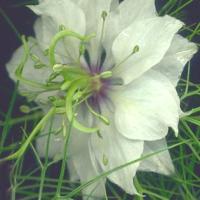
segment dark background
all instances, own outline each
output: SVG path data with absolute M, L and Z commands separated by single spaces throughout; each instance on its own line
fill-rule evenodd
M 15 49 L 21 45 L 20 40 L 16 36 L 14 32 L 2 16 L 2 9 L 13 23 L 18 31 L 22 34 L 28 36 L 34 34 L 32 28 L 36 17 L 30 10 L 23 6 L 17 6 L 18 3 L 22 4 L 26 1 L 14 0 L 0 0 L 0 7 L 1 11 L 0 20 L 0 108 L 2 112 L 7 112 L 10 100 L 14 90 L 14 85 L 12 81 L 8 77 L 5 67 L 5 63 L 7 63 L 11 57 Z M 194 0 L 184 11 L 182 14 L 183 18 L 180 18 L 188 25 L 200 22 L 200 0 Z M 5 193 L 9 186 L 9 175 L 10 165 L 4 164 L 0 166 L 0 200 L 6 200 Z M 200 83 L 200 53 L 196 54 L 191 63 L 191 80 L 196 83 Z M 21 114 L 18 108 L 25 100 L 25 99 L 17 95 L 17 100 L 13 111 L 12 116 L 20 116 Z M 157 6 L 158 8 L 167 0 L 157 0 Z M 192 41 L 200 43 L 200 36 L 196 36 Z M 191 102 L 192 105 L 195 102 Z

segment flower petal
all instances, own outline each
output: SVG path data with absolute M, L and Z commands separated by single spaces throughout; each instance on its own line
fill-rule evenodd
M 183 23 L 176 19 L 168 16 L 163 17 L 156 17 L 133 22 L 129 27 L 120 33 L 118 37 L 114 41 L 112 49 L 114 57 L 116 62 L 116 67 L 112 70 L 116 77 L 122 77 L 125 84 L 129 83 L 133 80 L 137 78 L 156 64 L 161 60 L 170 46 L 170 45 L 175 33 L 182 27 Z M 139 52 L 132 54 L 135 46 L 139 46 Z
M 99 164 L 103 171 L 107 171 L 120 166 L 134 160 L 139 159 L 143 151 L 143 141 L 136 141 L 127 139 L 121 135 L 119 133 L 112 122 L 112 124 L 108 126 L 103 125 L 100 127 L 100 131 L 101 137 L 94 133 L 91 137 L 91 153 L 95 154 L 96 159 L 97 159 Z M 133 181 L 133 177 L 135 176 L 137 169 L 139 165 L 139 161 L 114 172 L 108 176 L 109 179 L 123 189 L 128 193 L 132 194 L 136 194 L 137 192 L 134 186 Z
M 95 164 L 91 156 L 90 155 L 88 143 L 90 136 L 91 135 L 89 135 L 74 131 L 72 135 L 71 134 L 70 149 L 70 160 L 72 160 L 73 164 L 78 175 L 80 177 L 81 183 L 84 183 L 90 180 L 99 175 L 99 173 L 96 168 Z M 105 186 L 105 180 L 99 180 L 91 185 L 84 189 L 83 192 L 84 199 L 94 200 L 98 198 L 102 198 L 106 195 Z M 89 198 L 87 197 L 90 196 Z
M 112 56 L 112 50 L 111 52 L 112 45 L 114 40 L 121 31 L 126 28 L 135 21 L 144 19 L 157 16 L 156 15 L 155 0 L 147 0 L 149 1 L 143 0 L 139 0 L 141 1 L 135 0 L 126 0 L 122 2 L 121 2 L 118 7 L 114 7 L 117 9 L 112 9 L 106 20 L 105 29 L 105 33 L 103 43 L 103 45 L 106 50 L 107 55 L 106 58 L 104 65 L 106 68 L 111 67 L 114 62 L 110 60 Z
M 76 181 L 79 180 L 79 176 L 74 165 L 73 161 L 70 159 L 68 159 L 67 164 L 69 172 L 70 180 L 70 181 L 74 182 L 72 181 Z
M 91 65 L 96 66 L 100 58 L 102 49 L 101 50 L 101 45 L 100 43 L 103 24 L 102 12 L 105 11 L 108 13 L 110 12 L 111 6 L 111 0 L 92 0 L 94 1 L 88 0 L 77 0 L 77 4 L 82 8 L 86 16 L 87 25 L 86 29 L 88 34 L 95 33 L 96 33 L 96 37 L 93 38 L 90 42 L 88 49 L 89 52 Z
M 158 72 L 150 70 L 138 79 L 137 79 L 130 84 L 117 89 L 113 91 L 110 97 L 115 105 L 116 109 L 115 114 L 115 120 L 116 126 L 120 133 L 129 138 L 136 140 L 157 140 L 162 138 L 166 136 L 168 131 L 168 127 L 172 127 L 177 135 L 178 131 L 178 125 L 180 109 L 179 100 L 177 93 L 174 87 L 167 78 Z
M 51 18 L 52 19 L 48 19 L 53 26 L 51 27 L 47 22 L 43 23 L 43 29 L 47 28 L 46 32 L 52 32 L 53 35 L 57 32 L 59 31 L 59 26 L 63 24 L 66 28 L 83 35 L 85 34 L 85 26 L 86 28 L 85 16 L 82 10 L 75 4 L 72 1 L 68 0 L 61 0 L 53 1 L 43 0 L 39 5 L 33 6 L 29 6 L 30 9 L 34 11 L 37 15 L 39 15 Z M 65 46 L 65 54 L 73 58 L 71 59 L 76 61 L 79 55 L 79 47 L 80 41 L 74 38 L 70 38 L 68 37 L 62 42 L 66 43 Z
M 144 171 L 150 171 L 162 174 L 167 175 L 173 174 L 175 170 L 169 153 L 167 149 L 166 151 L 159 153 L 146 159 L 142 160 L 141 164 L 140 162 L 139 170 Z M 146 155 L 157 152 L 158 151 L 167 148 L 167 144 L 165 139 L 161 139 L 163 140 L 149 141 L 144 143 L 144 150 L 143 155 Z
M 32 10 L 38 15 L 47 16 L 51 17 L 56 24 L 58 29 L 61 24 L 63 25 L 67 28 L 68 28 L 80 34 L 84 34 L 85 32 L 85 16 L 82 10 L 75 4 L 72 1 L 68 0 L 61 0 L 53 1 L 45 0 L 38 5 L 32 6 L 27 6 Z
M 175 35 L 175 36 L 169 49 L 164 57 L 159 64 L 158 64 L 153 68 L 156 70 L 162 73 L 170 79 L 174 86 L 176 86 L 186 63 L 188 62 L 197 51 L 197 45 L 191 42 L 179 35 Z

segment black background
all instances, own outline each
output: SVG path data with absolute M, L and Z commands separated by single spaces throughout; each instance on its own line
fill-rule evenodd
M 7 111 L 10 99 L 13 93 L 14 88 L 14 84 L 8 77 L 5 67 L 5 63 L 7 63 L 11 57 L 12 54 L 17 47 L 20 46 L 20 40 L 16 36 L 16 35 L 8 24 L 0 14 L 0 108 L 5 112 Z M 33 31 L 32 27 L 36 17 L 30 10 L 23 6 L 14 6 L 15 3 L 23 3 L 23 1 L 18 0 L 0 0 L 0 8 L 6 13 L 13 23 L 19 32 L 27 36 L 29 35 L 33 35 Z M 200 22 L 200 0 L 194 0 L 184 11 L 184 15 L 183 19 L 186 24 L 192 24 Z M 8 188 L 8 183 L 9 177 L 8 179 L 9 165 L 5 164 L 0 166 L 0 200 L 6 200 L 5 193 Z M 191 63 L 192 68 L 191 69 L 191 80 L 196 83 L 200 83 L 200 53 L 196 54 Z M 21 114 L 18 108 L 21 103 L 24 102 L 24 98 L 18 96 L 12 116 L 17 116 L 21 115 Z M 157 0 L 157 6 L 160 7 L 165 0 Z M 192 41 L 200 43 L 200 37 L 198 36 Z

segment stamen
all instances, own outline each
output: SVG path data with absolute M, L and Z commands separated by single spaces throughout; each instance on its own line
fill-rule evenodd
M 106 167 L 107 166 L 109 161 L 105 154 L 103 154 L 103 163 Z
M 31 108 L 29 106 L 25 105 L 21 105 L 19 109 L 20 109 L 20 111 L 27 114 L 31 112 Z
M 59 26 L 59 31 L 61 31 L 66 30 L 66 27 L 62 24 L 60 25 Z
M 134 46 L 134 47 L 131 53 L 126 57 L 118 64 L 114 67 L 116 68 L 118 67 L 125 62 L 133 55 L 138 52 L 139 52 L 139 48 L 140 49 L 138 45 Z
M 27 114 L 34 111 L 41 109 L 39 106 L 33 107 L 35 108 L 30 108 L 29 106 L 25 105 L 21 105 L 19 108 L 21 112 L 25 113 L 26 114 Z
M 36 63 L 41 61 L 40 60 L 39 57 L 31 53 L 30 54 L 31 59 Z
M 63 69 L 64 65 L 62 64 L 55 64 L 53 67 L 53 71 L 56 72 L 61 72 Z
M 99 53 L 101 45 L 103 40 L 105 28 L 105 23 L 107 16 L 108 15 L 106 11 L 102 11 L 101 18 L 103 19 L 102 24 L 101 32 L 100 37 L 99 43 L 98 46 L 98 56 L 100 53 L 100 51 Z M 98 58 L 96 65 L 97 66 L 101 65 L 100 64 L 99 61 L 100 63 L 100 59 Z
M 64 91 L 68 89 L 70 86 L 72 82 L 71 81 L 67 81 L 62 84 L 60 89 Z
M 102 72 L 100 75 L 101 78 L 103 79 L 107 79 L 112 77 L 112 71 L 104 71 L 106 72 Z
M 97 134 L 99 138 L 103 139 L 103 137 L 100 132 L 101 131 L 97 131 Z
M 87 99 L 85 102 L 90 112 L 105 123 L 106 125 L 110 125 L 110 123 L 109 119 L 108 119 L 102 115 L 94 111 L 90 105 L 89 106 Z

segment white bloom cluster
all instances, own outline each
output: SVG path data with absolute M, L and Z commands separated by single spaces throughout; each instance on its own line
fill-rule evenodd
M 181 114 L 180 101 L 175 88 L 185 65 L 197 50 L 196 45 L 185 39 L 177 33 L 183 25 L 181 21 L 169 16 L 159 17 L 156 11 L 154 0 L 125 0 L 121 3 L 117 0 L 40 0 L 39 5 L 28 7 L 39 16 L 34 26 L 35 34 L 35 39 L 29 39 L 32 54 L 25 64 L 23 75 L 28 79 L 45 84 L 52 71 L 51 62 L 44 53 L 51 43 L 52 39 L 59 31 L 59 27 L 64 30 L 65 28 L 83 36 L 95 33 L 96 35 L 84 44 L 84 55 L 80 53 L 83 42 L 73 37 L 66 37 L 59 41 L 55 49 L 55 56 L 53 60 L 54 70 L 66 65 L 71 66 L 78 70 L 75 75 L 83 71 L 91 76 L 88 95 L 77 107 L 78 121 L 86 127 L 97 127 L 98 131 L 91 134 L 82 133 L 81 128 L 73 127 L 70 140 L 68 166 L 72 180 L 79 179 L 85 182 L 105 171 L 109 170 L 145 155 L 167 147 L 165 139 L 170 126 L 177 136 L 179 118 Z M 166 151 L 116 171 L 107 177 L 130 194 L 138 194 L 133 184 L 133 179 L 137 170 L 154 172 L 169 175 L 175 171 L 168 151 Z M 64 98 L 64 91 L 72 82 L 63 82 L 62 90 L 48 91 L 38 95 L 35 100 L 46 112 L 48 108 L 49 96 L 60 97 Z M 49 158 L 63 153 L 63 133 L 58 133 L 51 136 L 49 154 Z M 105 180 L 101 180 L 85 189 L 83 194 L 91 194 L 97 197 L 102 197 L 105 193 Z M 14 72 L 23 53 L 23 49 L 21 46 L 15 53 L 11 61 L 6 65 L 12 79 L 16 80 Z M 37 139 L 37 149 L 41 157 L 45 155 L 45 144 L 48 136 L 44 136 Z M 64 114 L 56 114 L 53 123 L 53 129 L 57 132 L 62 126 Z M 35 94 L 38 90 L 21 82 L 19 91 Z M 36 70 L 35 61 L 38 57 L 45 65 Z M 75 95 L 86 94 L 85 90 Z M 40 101 L 47 102 L 47 106 L 43 105 Z M 85 82 L 78 82 L 86 87 Z M 43 132 L 48 132 L 48 126 Z

